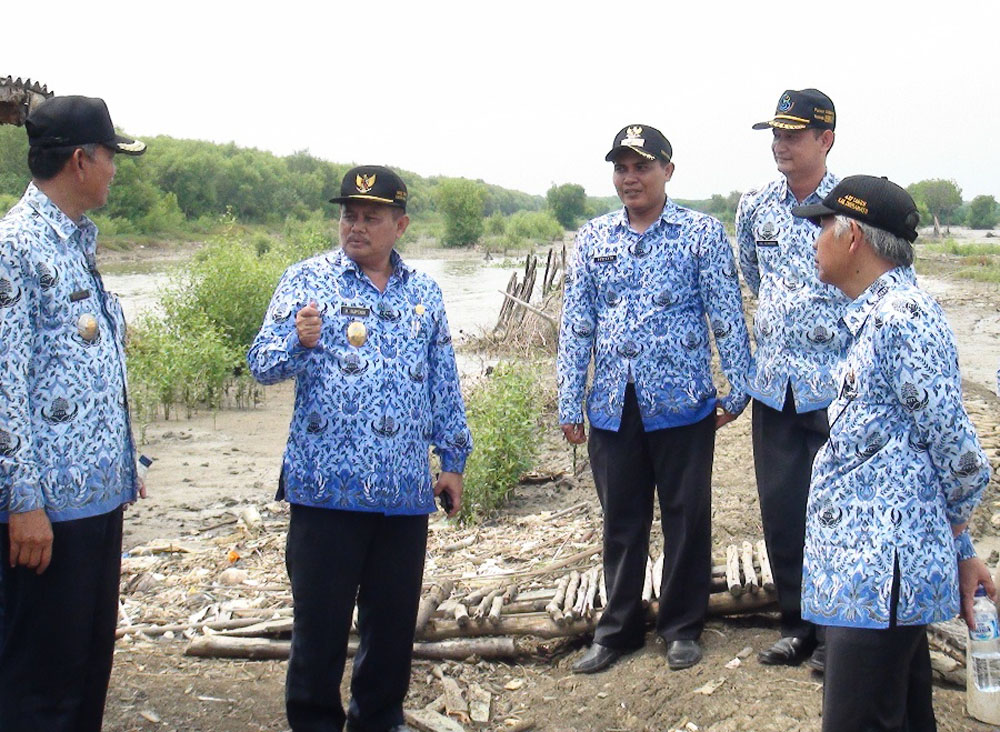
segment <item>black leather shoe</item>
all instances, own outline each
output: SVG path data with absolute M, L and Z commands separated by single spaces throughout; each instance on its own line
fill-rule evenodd
M 826 645 L 822 643 L 817 645 L 811 656 L 805 661 L 805 665 L 813 671 L 823 676 L 825 670 Z
M 689 640 L 681 639 L 672 641 L 667 644 L 667 655 L 668 667 L 672 670 L 679 670 L 688 668 L 698 663 L 703 657 L 702 650 L 698 642 L 694 640 Z
M 768 649 L 759 653 L 758 658 L 759 662 L 766 665 L 798 665 L 809 656 L 815 646 L 814 640 L 796 637 L 782 637 Z
M 581 659 L 572 665 L 572 671 L 575 673 L 587 674 L 596 673 L 602 671 L 609 667 L 623 655 L 621 651 L 594 642 Z

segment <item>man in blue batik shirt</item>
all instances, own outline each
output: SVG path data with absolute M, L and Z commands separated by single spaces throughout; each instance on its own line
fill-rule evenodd
M 826 408 L 834 396 L 833 372 L 846 350 L 850 335 L 840 321 L 848 300 L 835 288 L 817 280 L 813 251 L 816 228 L 791 214 L 792 206 L 820 201 L 838 181 L 826 168 L 826 158 L 834 143 L 836 116 L 832 100 L 817 89 L 787 90 L 781 95 L 773 118 L 752 127 L 772 131 L 772 151 L 781 178 L 743 195 L 737 209 L 736 228 L 741 266 L 746 283 L 759 300 L 754 320 L 756 350 L 748 388 L 752 398 L 752 436 L 755 468 L 764 534 L 778 595 L 781 618 L 781 638 L 758 656 L 761 663 L 798 665 L 806 658 L 813 669 L 822 672 L 824 651 L 817 629 L 800 616 L 800 585 L 806 502 L 813 459 L 828 435 Z
M 573 669 L 581 674 L 599 672 L 644 643 L 645 617 L 641 597 L 647 561 L 654 489 L 659 497 L 665 554 L 656 631 L 667 644 L 667 663 L 673 670 L 691 667 L 701 659 L 700 638 L 708 601 L 711 569 L 711 478 L 715 430 L 740 414 L 747 403 L 746 374 L 750 364 L 749 344 L 733 251 L 719 220 L 678 206 L 666 196 L 665 187 L 674 170 L 671 145 L 659 131 L 646 125 L 629 125 L 619 132 L 606 159 L 614 163 L 613 181 L 624 208 L 588 222 L 578 233 L 572 267 L 567 277 L 558 355 L 559 419 L 566 438 L 575 445 L 585 441 L 584 402 L 591 425 L 589 447 L 594 479 L 604 514 L 604 567 L 608 601 L 597 627 L 592 646 Z M 718 400 L 711 373 L 710 330 L 732 390 Z M 594 360 L 593 384 L 585 395 L 588 366 Z
M 280 494 L 292 504 L 286 558 L 295 606 L 292 648 L 286 683 L 286 711 L 292 730 L 349 729 L 377 732 L 403 727 L 403 701 L 408 687 L 412 647 L 426 545 L 428 514 L 435 510 L 434 494 L 447 494 L 452 516 L 461 508 L 463 466 L 472 447 L 440 288 L 431 278 L 407 266 L 393 247 L 408 227 L 406 185 L 392 170 L 378 166 L 360 166 L 347 172 L 335 203 L 341 203 L 340 248 L 289 267 L 282 277 L 247 359 L 255 377 L 267 385 L 290 377 L 296 380 L 295 407 L 282 468 Z M 339 692 L 356 598 L 360 646 L 354 660 L 349 711 L 345 714 Z M 434 445 L 441 462 L 441 476 L 432 484 L 428 458 L 428 445 Z
M 100 731 L 112 662 L 118 611 L 123 506 L 141 494 L 127 405 L 124 344 L 125 322 L 117 299 L 106 291 L 96 267 L 97 228 L 84 212 L 105 205 L 115 171 L 114 154 L 142 155 L 146 145 L 117 135 L 103 100 L 68 95 L 45 100 L 26 120 L 32 181 L 18 204 L 0 221 L 0 541 L 5 616 L 0 653 L 0 728 L 6 732 L 95 732 Z
M 816 457 L 808 503 L 802 591 L 803 617 L 827 627 L 823 731 L 864 730 L 923 732 L 935 730 L 926 624 L 954 617 L 960 610 L 971 628 L 974 591 L 981 583 L 996 597 L 988 569 L 976 556 L 966 525 L 990 478 L 990 467 L 964 407 L 955 338 L 939 305 L 915 284 L 911 268 L 919 214 L 909 194 L 883 177 L 851 176 L 840 182 L 821 203 L 794 208 L 793 213 L 823 226 L 815 247 L 819 277 L 852 299 L 843 320 L 854 338 L 838 375 L 839 393 L 830 406 L 830 437 Z

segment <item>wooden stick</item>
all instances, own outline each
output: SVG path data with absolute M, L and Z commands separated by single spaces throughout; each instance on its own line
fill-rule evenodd
M 607 607 L 608 601 L 608 595 L 606 583 L 606 577 L 602 567 L 601 567 L 599 586 L 599 596 L 601 603 L 601 607 Z
M 761 539 L 756 544 L 756 550 L 760 569 L 761 585 L 763 589 L 769 592 L 775 591 L 776 587 L 774 581 L 765 539 Z
M 492 607 L 494 598 L 502 594 L 502 590 L 498 588 L 488 593 L 480 602 L 473 614 L 473 616 L 477 622 L 481 623 L 485 621 Z
M 247 617 L 213 621 L 192 623 L 158 624 L 144 624 L 121 627 L 116 630 L 115 638 L 119 639 L 126 635 L 142 633 L 147 636 L 160 636 L 167 632 L 182 632 L 193 629 L 227 630 L 253 626 L 267 621 L 267 618 L 259 617 Z M 259 608 L 255 609 L 260 612 Z
M 591 577 L 582 611 L 583 617 L 589 619 L 593 617 L 601 570 L 600 566 L 595 566 L 589 573 Z
M 554 317 L 535 307 L 529 304 L 523 300 L 507 292 L 498 289 L 499 292 L 522 307 L 532 312 L 558 327 L 558 322 Z
M 743 588 L 747 591 L 754 594 L 758 591 L 759 586 L 753 563 L 753 545 L 748 541 L 743 541 L 741 549 L 741 561 L 744 580 Z
M 726 568 L 726 579 L 729 592 L 736 598 L 743 594 L 743 586 L 740 580 L 739 571 L 739 551 L 735 545 L 730 545 L 727 547 Z

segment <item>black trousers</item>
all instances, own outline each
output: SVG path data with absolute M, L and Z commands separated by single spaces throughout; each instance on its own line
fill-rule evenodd
M 52 524 L 54 539 L 51 565 L 41 576 L 23 567 L 9 568 L 9 526 L 0 524 L 0 559 L 4 566 L 2 579 L 5 607 L 3 642 L 0 651 L 0 730 L 8 732 L 100 732 L 111 669 L 118 612 L 122 533 L 122 508 L 103 515 Z
M 408 688 L 416 617 L 421 587 L 427 535 L 427 516 L 387 516 L 383 514 L 325 509 L 292 504 L 285 560 L 295 603 L 291 653 L 286 682 L 286 713 L 293 732 L 340 732 L 347 721 L 348 729 L 369 732 L 380 732 L 403 723 L 403 701 Z M 359 649 L 354 659 L 349 710 L 346 715 L 340 697 L 340 685 L 346 663 L 348 639 L 355 600 L 358 607 Z
M 715 434 L 714 413 L 692 425 L 644 432 L 634 387 L 627 385 L 621 426 L 618 432 L 591 428 L 589 443 L 591 465 L 604 516 L 603 559 L 608 602 L 595 631 L 595 642 L 625 651 L 644 645 L 645 625 L 641 597 L 648 555 L 655 491 L 659 499 L 665 555 L 656 632 L 666 641 L 698 638 L 703 628 L 710 589 L 711 569 L 711 480 Z
M 847 730 L 862 732 L 937 732 L 932 703 L 932 674 L 927 637 L 926 626 L 896 626 L 896 617 L 900 581 L 898 564 L 895 569 L 890 601 L 890 626 L 886 629 L 871 629 L 828 626 L 824 629 L 827 651 L 824 684 L 823 732 L 840 732 Z
M 807 638 L 816 636 L 815 626 L 801 618 L 801 587 L 806 508 L 813 461 L 819 449 L 828 440 L 829 430 L 826 409 L 796 414 L 790 386 L 783 410 L 778 411 L 755 399 L 752 408 L 752 435 L 755 469 L 765 539 L 778 596 L 782 635 Z

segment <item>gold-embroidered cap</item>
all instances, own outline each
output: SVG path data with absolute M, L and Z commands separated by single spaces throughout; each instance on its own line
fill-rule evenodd
M 832 101 L 824 92 L 812 88 L 801 90 L 786 90 L 779 99 L 773 119 L 753 124 L 752 129 L 757 130 L 774 128 L 790 130 L 797 130 L 809 128 L 834 130 L 836 125 L 836 112 Z
M 352 201 L 367 201 L 396 206 L 405 210 L 408 196 L 406 185 L 395 172 L 384 166 L 365 165 L 353 168 L 346 173 L 341 184 L 340 196 L 330 199 L 331 203 L 346 203 Z
M 605 161 L 613 161 L 619 152 L 624 149 L 630 150 L 649 160 L 659 160 L 666 163 L 670 162 L 672 155 L 672 146 L 665 136 L 657 129 L 648 125 L 634 124 L 622 128 L 615 137 L 612 148 L 605 157 Z
M 853 175 L 845 178 L 833 188 L 820 204 L 792 207 L 792 214 L 800 218 L 806 218 L 818 225 L 823 216 L 842 215 L 896 235 L 911 243 L 918 237 L 916 228 L 919 222 L 919 212 L 912 198 L 907 191 L 886 178 L 864 175 Z

